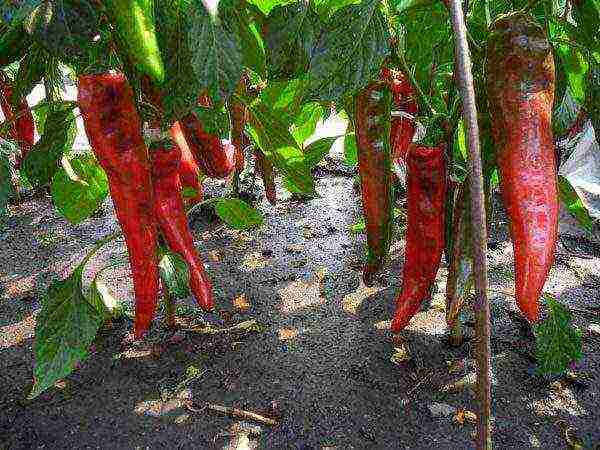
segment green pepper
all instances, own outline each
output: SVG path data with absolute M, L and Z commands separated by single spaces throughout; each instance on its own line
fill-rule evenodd
M 154 14 L 154 0 L 106 0 L 107 7 L 114 15 L 114 24 L 127 53 L 140 72 L 147 75 L 158 84 L 162 84 L 165 78 L 165 72 L 156 34 Z
M 28 33 L 24 30 L 22 26 L 18 26 L 13 28 L 7 29 L 0 34 L 0 67 L 4 67 L 20 59 L 24 55 L 31 44 L 31 38 Z

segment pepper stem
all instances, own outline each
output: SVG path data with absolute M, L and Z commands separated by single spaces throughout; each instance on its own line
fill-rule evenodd
M 171 329 L 176 329 L 176 313 L 175 302 L 173 298 L 170 293 L 168 288 L 165 288 L 163 294 L 163 299 L 165 306 L 165 322 L 167 327 Z

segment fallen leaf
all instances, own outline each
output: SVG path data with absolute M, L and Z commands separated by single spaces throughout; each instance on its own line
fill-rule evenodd
M 263 268 L 267 266 L 267 261 L 260 252 L 252 252 L 245 255 L 242 262 L 241 266 L 244 271 L 251 271 Z
M 234 299 L 233 304 L 234 308 L 238 309 L 240 311 L 247 311 L 251 306 L 251 305 L 247 298 L 245 294 L 241 294 Z
M 221 256 L 219 251 L 217 250 L 211 250 L 210 252 L 209 250 L 208 256 L 209 260 L 213 262 L 220 262 L 221 260 Z
M 289 328 L 280 328 L 278 331 L 279 339 L 282 341 L 289 340 L 294 338 L 299 334 L 298 330 Z
M 453 418 L 453 422 L 459 426 L 463 426 L 466 424 L 475 424 L 477 421 L 477 417 L 475 413 L 471 411 L 464 409 L 459 409 L 456 413 Z

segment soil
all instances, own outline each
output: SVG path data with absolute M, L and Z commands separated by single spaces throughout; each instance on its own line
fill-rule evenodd
M 319 198 L 308 201 L 295 200 L 279 188 L 280 202 L 273 208 L 264 199 L 259 181 L 254 192 L 266 223 L 250 232 L 231 231 L 205 210 L 190 217 L 198 248 L 213 280 L 221 315 L 206 315 L 195 309 L 191 299 L 184 299 L 178 312 L 180 330 L 167 331 L 159 316 L 147 340 L 141 344 L 130 343 L 131 320 L 119 319 L 100 331 L 88 357 L 75 372 L 33 401 L 24 400 L 31 389 L 34 329 L 43 294 L 52 279 L 66 276 L 98 239 L 118 228 L 109 201 L 99 216 L 74 227 L 56 213 L 49 198 L 29 199 L 11 209 L 8 222 L 0 237 L 0 448 L 139 448 L 384 449 L 473 448 L 474 425 L 457 423 L 463 412 L 477 411 L 473 391 L 474 364 L 472 340 L 455 349 L 446 344 L 443 289 L 447 271 L 443 264 L 428 310 L 418 314 L 400 339 L 393 340 L 389 328 L 395 293 L 400 285 L 404 243 L 401 218 L 389 262 L 373 288 L 367 288 L 359 282 L 365 251 L 365 236 L 349 231 L 362 212 L 352 176 L 337 161 L 330 161 L 316 173 Z M 600 445 L 600 382 L 599 321 L 600 246 L 563 214 L 557 260 L 545 289 L 573 310 L 575 323 L 583 331 L 584 355 L 571 377 L 548 378 L 535 375 L 534 344 L 509 294 L 513 289 L 512 249 L 503 212 L 498 207 L 491 228 L 489 257 L 492 318 L 494 447 L 500 449 L 528 448 L 563 449 L 580 439 L 585 449 Z M 131 303 L 131 287 L 126 266 L 109 270 L 103 279 L 124 303 Z M 204 409 L 205 402 L 242 409 L 278 419 L 276 427 Z M 124 242 L 116 241 L 99 254 L 86 269 L 86 283 L 100 267 L 124 257 Z M 254 318 L 261 326 L 250 330 L 209 335 L 189 324 L 207 322 L 219 327 L 232 326 Z M 465 311 L 466 337 L 473 335 L 473 315 Z M 217 183 L 209 188 L 213 194 L 223 193 L 224 185 Z M 185 382 L 196 369 L 200 375 Z

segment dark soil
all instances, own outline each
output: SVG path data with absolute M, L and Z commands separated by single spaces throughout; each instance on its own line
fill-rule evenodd
M 127 343 L 132 324 L 124 319 L 101 331 L 89 357 L 74 374 L 32 402 L 24 400 L 31 387 L 33 333 L 41 296 L 52 278 L 64 277 L 98 239 L 117 228 L 109 203 L 103 216 L 73 227 L 55 213 L 48 199 L 36 199 L 12 208 L 8 225 L 0 236 L 0 448 L 205 448 L 320 449 L 473 448 L 474 425 L 455 423 L 456 410 L 476 411 L 472 388 L 474 374 L 473 345 L 469 341 L 457 350 L 445 344 L 443 288 L 447 269 L 441 268 L 436 292 L 427 311 L 417 315 L 404 335 L 407 357 L 390 359 L 402 343 L 391 338 L 388 325 L 400 280 L 404 245 L 399 231 L 390 261 L 375 288 L 367 289 L 359 281 L 366 237 L 348 232 L 361 213 L 351 177 L 323 172 L 317 184 L 321 197 L 307 202 L 289 200 L 288 195 L 274 208 L 261 199 L 259 205 L 267 221 L 258 231 L 235 232 L 202 213 L 191 218 L 197 243 L 212 279 L 220 306 L 229 313 L 209 317 L 196 312 L 189 298 L 180 312 L 181 323 L 206 320 L 225 327 L 255 318 L 264 328 L 252 331 L 206 335 L 184 327 L 173 335 L 157 318 L 152 333 L 141 347 Z M 584 357 L 575 369 L 578 378 L 547 379 L 535 375 L 531 339 L 521 325 L 513 299 L 505 293 L 513 288 L 512 250 L 503 217 L 494 217 L 489 256 L 492 311 L 494 447 L 500 449 L 528 448 L 563 449 L 577 436 L 588 449 L 600 444 L 600 361 L 598 325 L 600 249 L 564 217 L 557 260 L 546 288 L 571 308 L 584 335 Z M 280 420 L 274 427 L 202 410 L 203 402 L 240 408 Z M 104 279 L 119 298 L 130 302 L 131 289 L 126 268 L 109 271 Z M 108 262 L 123 257 L 124 247 L 121 240 L 108 247 L 90 266 L 87 278 Z M 203 375 L 181 385 L 192 365 Z M 473 335 L 472 316 L 467 311 L 465 333 Z M 182 399 L 192 400 L 193 412 Z

